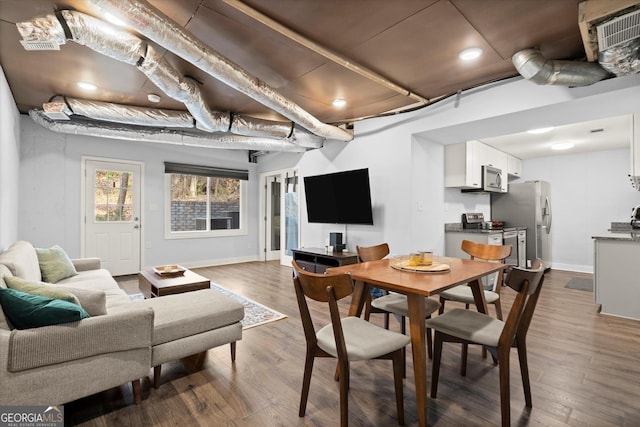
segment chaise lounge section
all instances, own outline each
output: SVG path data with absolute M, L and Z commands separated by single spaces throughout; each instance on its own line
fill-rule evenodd
M 18 241 L 0 255 L 0 287 L 5 288 L 15 278 L 45 287 L 72 293 L 91 316 L 73 322 L 22 329 L 13 328 L 5 315 L 5 305 L 0 312 L 0 405 L 58 405 L 132 381 L 135 403 L 141 402 L 140 378 L 149 375 L 150 367 L 154 367 L 154 386 L 159 386 L 161 364 L 205 351 L 210 348 L 229 343 L 235 359 L 235 342 L 242 338 L 242 326 L 240 322 L 244 316 L 244 306 L 211 289 L 166 296 L 133 303 L 107 271 L 100 268 L 100 259 L 92 258 L 71 260 L 76 273 L 53 284 L 44 282 L 36 250 L 29 242 Z

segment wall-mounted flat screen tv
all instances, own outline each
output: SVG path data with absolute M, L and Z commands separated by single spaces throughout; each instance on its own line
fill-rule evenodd
M 361 169 L 328 174 L 304 177 L 304 183 L 308 222 L 313 223 L 360 224 L 373 225 L 373 220 L 368 169 Z

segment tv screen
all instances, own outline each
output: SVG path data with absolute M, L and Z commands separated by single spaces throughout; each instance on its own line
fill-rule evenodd
M 368 169 L 361 169 L 314 176 L 309 176 L 304 178 L 305 193 L 308 221 L 314 223 L 359 224 L 373 225 L 373 220 Z

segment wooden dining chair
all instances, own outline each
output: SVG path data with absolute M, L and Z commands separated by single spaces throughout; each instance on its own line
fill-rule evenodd
M 475 242 L 467 240 L 462 240 L 461 249 L 473 259 L 491 261 L 504 263 L 505 259 L 511 254 L 512 249 L 512 245 L 492 245 Z M 443 314 L 446 300 L 464 303 L 466 308 L 475 303 L 472 291 L 470 287 L 466 285 L 460 285 L 439 293 L 441 307 L 438 314 Z M 500 292 L 503 280 L 503 270 L 500 270 L 497 274 L 496 284 L 494 290 L 484 290 L 484 296 L 487 303 L 494 304 L 497 318 L 503 320 L 502 311 L 500 303 Z
M 510 426 L 510 388 L 509 365 L 510 349 L 517 346 L 525 396 L 526 406 L 531 407 L 531 396 L 526 353 L 526 336 L 537 302 L 543 282 L 544 269 L 527 270 L 514 267 L 509 273 L 506 279 L 506 285 L 517 293 L 506 320 L 502 321 L 485 314 L 465 309 L 454 309 L 427 321 L 427 325 L 435 330 L 433 366 L 431 381 L 431 397 L 436 398 L 443 346 L 444 342 L 462 343 L 463 345 L 476 344 L 484 346 L 498 360 L 502 427 Z
M 408 304 L 406 296 L 398 293 L 389 293 L 385 291 L 385 295 L 371 300 L 371 295 L 367 295 L 367 300 L 365 303 L 365 319 L 368 320 L 371 313 L 383 313 L 385 316 L 385 329 L 389 329 L 389 314 L 393 314 L 400 317 L 401 332 L 406 335 L 406 317 L 408 317 Z M 356 251 L 360 262 L 372 261 L 382 259 L 389 254 L 389 247 L 387 243 L 384 243 L 373 246 L 365 247 L 356 246 Z M 431 318 L 431 314 L 438 310 L 441 305 L 436 301 L 429 298 L 425 298 L 425 311 L 427 319 Z M 428 357 L 432 359 L 432 334 L 430 329 L 426 329 L 426 333 Z M 368 312 L 366 305 L 370 306 Z
M 348 426 L 349 362 L 376 359 L 391 359 L 393 363 L 393 373 L 398 421 L 402 426 L 404 422 L 403 388 L 402 377 L 402 350 L 410 341 L 409 337 L 377 326 L 363 319 L 353 316 L 341 318 L 337 302 L 353 293 L 353 284 L 350 274 L 322 274 L 310 273 L 302 269 L 293 261 L 295 273 L 293 280 L 307 345 L 303 383 L 299 411 L 300 418 L 305 415 L 314 361 L 316 357 L 338 358 L 340 401 L 340 412 L 341 426 Z M 331 322 L 316 331 L 306 299 L 328 303 Z

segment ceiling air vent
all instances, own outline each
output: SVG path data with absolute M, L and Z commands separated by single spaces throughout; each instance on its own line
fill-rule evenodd
M 597 26 L 598 43 L 599 51 L 601 52 L 640 37 L 640 9 L 633 12 L 625 14 Z
M 29 51 L 56 50 L 60 50 L 59 44 L 54 40 L 43 41 L 39 40 L 20 40 L 20 44 L 21 43 L 25 50 Z

